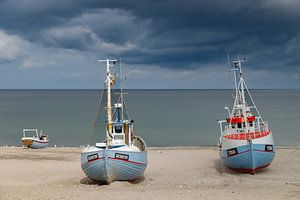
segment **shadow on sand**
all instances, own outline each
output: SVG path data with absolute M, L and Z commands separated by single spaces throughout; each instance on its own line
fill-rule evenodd
M 103 181 L 102 182 L 98 181 L 94 181 L 86 177 L 80 180 L 81 185 L 82 184 L 89 185 L 99 185 L 100 186 L 104 185 L 108 185 L 110 184 Z
M 102 182 L 100 181 L 94 181 L 86 177 L 80 180 L 81 185 L 82 184 L 89 185 L 98 185 L 100 186 L 107 185 L 111 184 L 103 181 Z M 129 181 L 118 181 L 121 182 L 127 182 L 133 184 L 137 184 L 142 183 L 145 179 L 144 175 L 143 177 L 139 178 Z
M 259 174 L 266 173 L 269 171 L 269 167 L 264 168 L 259 170 L 254 173 L 256 174 L 250 174 L 252 173 L 238 171 L 231 169 L 227 168 L 229 167 L 224 166 L 221 160 L 220 159 L 216 159 L 215 162 L 215 168 L 217 172 L 221 175 L 225 174 L 223 173 L 234 175 L 246 174 L 253 175 Z
M 238 173 L 230 169 L 223 165 L 222 161 L 220 159 L 216 159 L 215 162 L 215 168 L 217 172 L 221 175 L 225 174 L 223 173 L 229 174 L 233 174 L 231 175 L 237 174 L 238 174 Z
M 127 181 L 132 184 L 137 184 L 141 183 L 145 181 L 145 177 L 144 176 L 130 181 Z

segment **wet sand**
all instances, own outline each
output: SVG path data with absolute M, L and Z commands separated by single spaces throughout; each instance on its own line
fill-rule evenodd
M 6 200 L 29 199 L 74 199 L 109 199 L 174 199 L 241 199 L 245 200 L 250 199 L 300 199 L 300 147 L 277 149 L 275 160 L 270 166 L 254 175 L 236 173 L 222 166 L 219 160 L 217 148 L 211 147 L 153 148 L 148 149 L 149 162 L 144 178 L 131 182 L 114 182 L 109 185 L 102 185 L 89 180 L 82 172 L 80 166 L 80 148 L 51 148 L 36 150 L 17 147 L 0 147 L 0 199 Z

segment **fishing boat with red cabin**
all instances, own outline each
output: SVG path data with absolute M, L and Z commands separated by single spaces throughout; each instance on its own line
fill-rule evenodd
M 220 149 L 220 156 L 225 166 L 234 170 L 254 174 L 259 170 L 269 166 L 273 160 L 275 155 L 275 148 L 273 140 L 272 132 L 269 128 L 268 123 L 264 121 L 260 114 L 248 89 L 243 77 L 242 64 L 246 59 L 238 59 L 233 62 L 234 66 L 233 70 L 235 81 L 235 98 L 232 110 L 230 111 L 228 107 L 224 107 L 228 112 L 229 117 L 225 120 L 219 120 L 220 130 L 221 133 L 219 151 Z
M 100 127 L 100 131 L 96 131 L 97 135 L 101 131 L 106 137 L 104 141 L 96 144 L 95 146 L 90 146 L 83 149 L 81 155 L 81 167 L 87 177 L 95 181 L 110 183 L 114 181 L 128 181 L 143 177 L 146 168 L 148 163 L 146 145 L 144 141 L 141 137 L 134 135 L 133 130 L 133 120 L 131 120 L 127 111 L 123 95 L 122 76 L 121 65 L 120 60 L 98 60 L 106 63 L 106 71 L 105 86 L 101 96 L 95 123 L 95 127 Z M 120 69 L 118 77 L 116 74 L 116 70 L 111 69 L 119 62 Z M 119 88 L 116 86 L 119 81 Z

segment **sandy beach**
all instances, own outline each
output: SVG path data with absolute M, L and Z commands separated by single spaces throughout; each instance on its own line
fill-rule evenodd
M 89 180 L 85 176 L 81 170 L 80 165 L 80 156 L 81 148 L 49 148 L 40 150 L 26 149 L 18 147 L 2 147 L 0 150 L 0 200 L 9 199 L 13 200 L 22 199 L 52 199 L 142 199 L 220 199 L 241 199 L 245 200 L 250 199 L 300 199 L 300 148 L 278 148 L 275 159 L 271 166 L 259 172 L 255 175 L 235 173 L 223 167 L 219 160 L 217 148 L 210 147 L 148 148 L 149 162 L 144 178 L 133 182 L 114 182 L 109 185 L 102 185 Z

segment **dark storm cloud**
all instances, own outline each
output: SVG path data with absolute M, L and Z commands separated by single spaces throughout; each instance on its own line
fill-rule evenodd
M 1 1 L 0 8 L 0 28 L 9 33 L 13 33 L 21 36 L 32 43 L 37 43 L 49 47 L 95 52 L 104 51 L 106 47 L 112 49 L 107 52 L 107 56 L 125 57 L 128 63 L 137 64 L 155 64 L 163 67 L 174 68 L 186 68 L 192 63 L 226 63 L 226 53 L 233 55 L 240 54 L 249 58 L 250 66 L 260 68 L 284 70 L 291 69 L 299 71 L 300 60 L 297 55 L 299 55 L 300 28 L 298 24 L 300 19 L 300 5 L 299 1 L 253 0 L 240 1 L 232 0 L 212 0 L 208 1 L 190 0 L 186 1 L 176 0 L 154 1 L 108 1 L 90 0 L 86 1 L 56 0 L 49 1 L 29 0 L 18 1 L 14 0 Z

